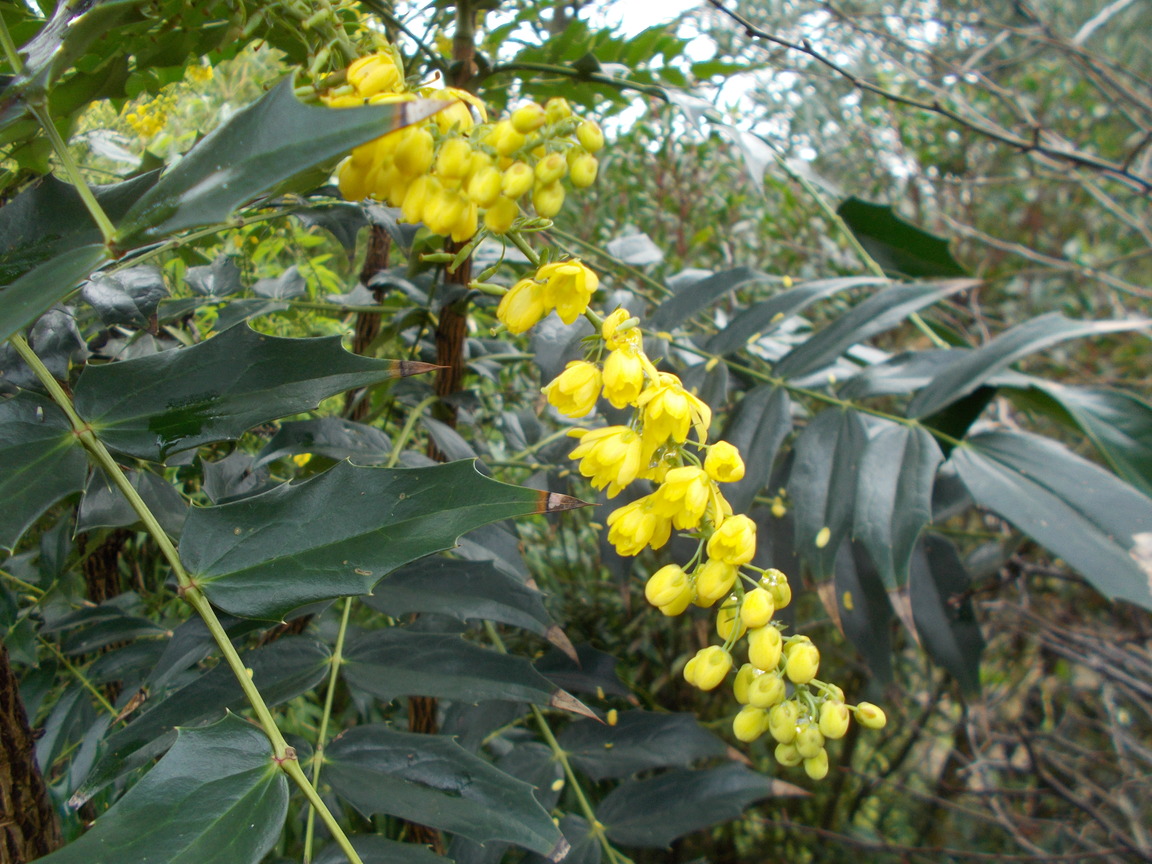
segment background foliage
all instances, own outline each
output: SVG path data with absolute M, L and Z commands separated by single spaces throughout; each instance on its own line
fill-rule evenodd
M 342 830 L 365 861 L 569 860 L 789 860 L 1029 858 L 1149 859 L 1152 422 L 1146 356 L 1152 115 L 1144 4 L 916 3 L 712 2 L 639 32 L 598 5 L 505 4 L 476 16 L 474 73 L 451 38 L 477 7 L 100 0 L 85 9 L 0 3 L 10 48 L 0 108 L 0 282 L 0 492 L 0 622 L 3 626 L 5 860 L 343 860 Z M 820 639 L 849 690 L 885 704 L 893 721 L 883 736 L 848 736 L 823 785 L 779 771 L 766 746 L 730 747 L 731 703 L 687 688 L 679 670 L 710 637 L 708 617 L 664 622 L 642 602 L 642 577 L 665 559 L 622 559 L 598 540 L 602 511 L 539 490 L 595 499 L 567 463 L 566 426 L 533 395 L 579 351 L 580 328 L 543 330 L 529 344 L 494 330 L 494 305 L 421 256 L 439 243 L 380 206 L 341 203 L 327 180 L 343 152 L 431 109 L 332 111 L 310 103 L 312 88 L 389 34 L 401 47 L 413 79 L 465 80 L 493 109 L 562 94 L 610 130 L 599 186 L 570 201 L 543 238 L 600 270 L 605 300 L 643 313 L 662 359 L 718 411 L 715 429 L 744 451 L 750 474 L 729 498 L 760 525 L 759 563 L 784 569 L 800 587 L 789 624 Z M 448 309 L 464 315 L 463 387 L 447 392 L 431 372 Z M 478 269 L 501 254 L 490 244 L 477 250 Z M 303 775 L 322 763 L 317 796 Z

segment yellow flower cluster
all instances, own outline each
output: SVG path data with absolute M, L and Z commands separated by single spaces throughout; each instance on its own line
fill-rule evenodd
M 358 59 L 346 70 L 346 84 L 323 97 L 331 107 L 395 103 L 424 98 L 440 99 L 453 103 L 429 119 L 390 133 L 356 148 L 338 170 L 339 189 L 348 201 L 371 197 L 401 208 L 403 221 L 425 224 L 430 231 L 463 243 L 475 236 L 482 223 L 490 233 L 505 234 L 520 214 L 520 201 L 530 201 L 538 217 L 553 218 L 565 202 L 564 178 L 578 189 L 592 185 L 599 169 L 595 153 L 604 146 L 603 134 L 594 121 L 577 118 L 564 98 L 552 98 L 543 106 L 529 102 L 497 122 L 489 122 L 484 104 L 470 93 L 452 88 L 407 91 L 398 53 L 389 51 Z
M 733 688 L 741 709 L 733 721 L 734 736 L 749 743 L 768 733 L 776 740 L 775 758 L 784 766 L 802 765 L 812 779 L 823 779 L 829 768 L 825 742 L 845 735 L 851 713 L 865 727 L 880 728 L 886 721 L 882 710 L 872 704 L 847 705 L 840 687 L 818 680 L 820 652 L 806 635 L 784 636 L 774 614 L 791 601 L 791 589 L 784 573 L 751 565 L 756 551 L 756 524 L 747 516 L 734 513 L 720 486 L 742 480 L 746 469 L 738 449 L 726 441 L 708 442 L 712 411 L 672 374 L 658 371 L 645 353 L 638 319 L 619 308 L 601 322 L 600 333 L 584 359 L 572 362 L 542 390 L 552 407 L 573 419 L 588 416 L 602 396 L 617 408 L 633 408 L 630 423 L 572 432 L 580 441 L 569 457 L 579 461 L 579 472 L 612 498 L 639 478 L 654 482 L 655 490 L 613 511 L 607 518 L 609 540 L 624 557 L 663 547 L 675 529 L 698 541 L 697 550 L 688 565 L 667 564 L 651 575 L 645 586 L 646 599 L 668 616 L 680 615 L 691 605 L 707 608 L 719 604 L 716 625 L 722 644 L 702 648 L 684 667 L 685 680 L 704 691 L 716 689 L 734 668 L 733 648 L 746 639 L 748 659 L 736 673 Z M 521 280 L 504 296 L 497 311 L 498 318 L 513 334 L 527 331 L 553 309 L 569 324 L 585 312 L 599 282 L 595 274 L 577 260 L 541 266 L 533 277 Z
M 124 119 L 141 140 L 150 139 L 164 129 L 169 119 L 169 109 L 175 104 L 175 97 L 170 93 L 161 93 L 149 101 L 139 105 L 124 115 Z

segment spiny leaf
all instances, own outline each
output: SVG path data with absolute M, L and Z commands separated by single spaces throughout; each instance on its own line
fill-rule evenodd
M 182 730 L 171 751 L 78 839 L 59 851 L 38 860 L 46 864 L 117 864 L 152 861 L 174 864 L 257 864 L 280 836 L 288 805 L 287 780 L 274 762 L 268 740 L 260 730 L 232 715 L 209 727 Z
M 259 334 L 245 326 L 232 328 L 199 345 L 115 363 L 86 367 L 76 387 L 75 404 L 77 412 L 97 429 L 102 440 L 111 447 L 141 458 L 160 460 L 172 453 L 215 441 L 236 439 L 251 427 L 273 419 L 315 408 L 322 399 L 343 391 L 429 370 L 435 367 L 419 362 L 381 360 L 354 355 L 342 349 L 339 336 L 310 339 L 287 339 Z
M 302 604 L 341 596 L 365 594 L 387 573 L 420 557 L 452 547 L 461 534 L 488 523 L 511 517 L 569 509 L 583 504 L 567 496 L 511 486 L 481 476 L 470 461 L 410 469 L 361 468 L 343 462 L 317 477 L 216 507 L 194 509 L 187 520 L 179 551 L 185 566 L 213 603 L 234 615 L 276 619 Z

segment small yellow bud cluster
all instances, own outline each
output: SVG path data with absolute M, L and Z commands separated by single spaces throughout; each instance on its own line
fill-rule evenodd
M 176 99 L 175 95 L 167 89 L 150 100 L 140 104 L 124 115 L 124 119 L 141 140 L 149 140 L 164 129 L 168 122 L 171 109 L 175 107 Z
M 332 107 L 403 102 L 423 98 L 441 99 L 454 103 L 429 119 L 396 131 L 356 148 L 338 170 L 339 191 L 350 201 L 371 197 L 401 208 L 403 221 L 423 223 L 433 232 L 463 243 L 474 236 L 482 225 L 494 235 L 509 232 L 520 213 L 520 201 L 530 201 L 538 217 L 553 218 L 565 201 L 564 177 L 577 189 L 592 185 L 599 167 L 594 153 L 603 147 L 603 134 L 594 121 L 577 119 L 565 99 L 555 97 L 543 106 L 530 102 L 517 108 L 508 118 L 489 123 L 484 104 L 470 93 L 450 88 L 406 91 L 398 54 L 383 52 L 356 60 L 346 71 L 346 85 L 326 95 L 325 100 Z
M 558 412 L 576 419 L 590 414 L 602 396 L 617 408 L 632 408 L 629 423 L 571 432 L 580 441 L 569 455 L 579 463 L 579 472 L 612 499 L 639 478 L 653 482 L 655 490 L 615 510 L 607 516 L 608 539 L 624 557 L 665 546 L 674 529 L 697 541 L 697 548 L 688 565 L 668 564 L 655 571 L 645 585 L 645 597 L 666 616 L 677 616 L 693 605 L 705 608 L 719 604 L 716 625 L 722 644 L 707 645 L 689 659 L 682 673 L 689 683 L 707 692 L 719 687 L 734 668 L 733 649 L 746 639 L 748 661 L 735 673 L 734 694 L 742 706 L 733 723 L 735 737 L 749 743 L 768 733 L 777 741 L 775 756 L 783 766 L 801 765 L 812 779 L 822 779 L 829 770 L 825 741 L 844 736 L 851 712 L 864 727 L 878 728 L 884 724 L 883 711 L 867 703 L 849 707 L 840 688 L 817 679 L 821 653 L 806 635 L 784 636 L 775 612 L 791 603 L 792 592 L 784 572 L 754 566 L 757 526 L 747 515 L 735 514 L 720 485 L 741 481 L 746 471 L 739 449 L 725 441 L 708 442 L 711 408 L 684 388 L 678 376 L 658 371 L 645 353 L 639 321 L 621 308 L 601 320 L 599 338 L 591 338 L 585 359 L 573 361 L 542 391 Z M 526 332 L 553 308 L 568 325 L 585 312 L 599 282 L 595 274 L 577 260 L 541 266 L 533 277 L 521 280 L 504 296 L 496 313 L 512 333 Z

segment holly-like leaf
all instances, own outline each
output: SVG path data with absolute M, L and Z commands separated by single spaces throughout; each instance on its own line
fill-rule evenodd
M 486 620 L 515 625 L 544 636 L 553 625 L 542 599 L 542 594 L 494 566 L 491 561 L 470 561 L 428 557 L 398 570 L 379 583 L 364 600 L 367 605 L 394 618 L 399 618 L 411 613 L 435 613 L 466 621 Z
M 0 403 L 0 502 L 0 547 L 11 550 L 26 530 L 53 504 L 65 496 L 83 488 L 87 471 L 87 458 L 79 445 L 65 416 L 49 399 L 24 391 Z
M 517 516 L 570 509 L 583 503 L 567 496 L 511 486 L 482 477 L 469 461 L 409 469 L 362 468 L 344 462 L 309 480 L 215 507 L 192 510 L 179 549 L 185 565 L 215 605 L 235 615 L 276 619 L 302 604 L 341 596 L 366 594 L 385 574 L 421 557 L 452 547 L 461 534 L 487 523 Z
M 1050 313 L 1032 319 L 1006 331 L 978 349 L 959 355 L 922 390 L 917 394 L 908 407 L 908 417 L 923 417 L 933 414 L 976 390 L 995 374 L 1021 358 L 1069 339 L 1148 328 L 1152 322 L 1147 320 L 1127 321 L 1072 321 L 1057 313 Z
M 820 412 L 801 433 L 794 447 L 795 457 L 787 487 L 794 509 L 796 548 L 809 563 L 818 579 L 831 574 L 838 548 L 851 529 L 859 463 L 867 438 L 863 422 L 858 412 L 831 410 Z
M 5 341 L 31 323 L 72 291 L 82 279 L 90 274 L 109 258 L 103 244 L 90 244 L 69 250 L 24 274 L 0 290 L 0 341 Z
M 530 785 L 514 779 L 446 737 L 400 732 L 386 725 L 362 725 L 347 730 L 326 749 L 324 777 L 335 793 L 365 815 L 388 814 L 466 837 L 477 842 L 504 841 L 548 856 L 558 861 L 566 847 L 562 835 L 535 798 Z
M 772 331 L 790 317 L 798 314 L 805 308 L 815 302 L 840 292 L 857 288 L 887 284 L 887 280 L 871 277 L 843 277 L 808 282 L 775 295 L 769 299 L 752 305 L 735 315 L 730 322 L 707 342 L 706 349 L 709 353 L 724 356 L 736 352 L 751 342 Z
M 447 864 L 451 864 L 451 859 L 447 859 L 426 846 L 393 840 L 379 835 L 351 835 L 349 839 L 359 855 L 363 864 Z M 347 854 L 334 842 L 328 844 L 313 860 L 315 864 L 347 864 Z
M 893 590 L 905 584 L 912 550 L 923 527 L 931 521 L 931 501 L 936 472 L 944 456 L 932 436 L 921 427 L 886 423 L 868 440 L 860 461 L 856 492 L 853 534 L 868 552 L 886 589 Z
M 112 484 L 102 470 L 94 470 L 91 474 L 77 515 L 76 532 L 82 532 L 101 527 L 118 527 L 134 525 L 141 519 L 118 488 Z M 179 537 L 188 511 L 187 504 L 172 484 L 148 471 L 127 471 L 126 476 L 166 532 L 173 537 Z
M 976 280 L 952 280 L 939 282 L 897 284 L 877 292 L 784 356 L 775 366 L 774 371 L 781 378 L 794 379 L 816 371 L 832 363 L 848 348 L 896 326 L 914 312 L 949 295 L 979 284 Z
M 277 300 L 284 300 L 307 296 L 306 281 L 296 265 L 292 265 L 277 277 L 262 279 L 258 280 L 252 287 L 252 292 L 259 296 Z
M 130 861 L 153 861 L 185 864 L 257 864 L 280 836 L 288 805 L 287 780 L 273 760 L 269 741 L 259 729 L 232 715 L 211 726 L 198 729 L 183 729 L 171 751 L 77 840 L 56 852 L 38 860 L 46 864 L 119 864 Z
M 309 420 L 283 422 L 278 431 L 259 453 L 255 461 L 256 466 L 262 466 L 274 460 L 288 456 L 307 453 L 338 461 L 349 458 L 358 465 L 376 465 L 386 461 L 391 451 L 391 439 L 378 428 L 337 417 L 328 416 Z
M 984 642 L 969 593 L 971 580 L 955 547 L 946 537 L 928 534 L 916 548 L 911 564 L 910 597 L 912 616 L 922 644 L 933 660 L 953 675 L 966 695 L 978 694 L 980 690 L 979 665 Z
M 72 799 L 71 806 L 78 807 L 103 787 L 125 772 L 146 764 L 169 748 L 175 729 L 212 721 L 226 710 L 242 710 L 248 703 L 230 668 L 222 663 L 170 694 L 155 694 L 127 726 L 112 733 L 104 741 L 99 760 Z M 252 670 L 252 677 L 268 705 L 280 704 L 314 687 L 330 668 L 328 647 L 305 637 L 286 637 L 241 655 L 245 667 Z
M 147 264 L 111 273 L 97 274 L 82 287 L 81 294 L 82 299 L 93 307 L 105 326 L 123 324 L 143 328 L 156 313 L 161 300 L 169 294 L 160 269 Z
M 761 385 L 748 390 L 733 412 L 721 438 L 738 447 L 745 464 L 745 475 L 740 481 L 725 485 L 723 492 L 735 512 L 745 512 L 750 508 L 755 497 L 767 483 L 780 446 L 793 429 L 790 398 L 786 389 L 769 385 Z
M 594 781 L 627 776 L 646 769 L 675 766 L 687 766 L 695 761 L 711 757 L 722 757 L 726 751 L 725 743 L 700 725 L 692 714 L 665 714 L 642 711 L 628 711 L 619 714 L 616 725 L 612 726 L 596 720 L 583 720 L 569 724 L 559 735 L 558 740 L 574 765 Z
M 362 634 L 349 640 L 342 671 L 350 685 L 385 701 L 398 697 L 417 695 L 465 701 L 502 700 L 548 705 L 555 701 L 558 688 L 536 671 L 526 659 L 484 648 L 449 634 L 420 632 L 394 627 Z
M 676 838 L 700 829 L 738 817 L 750 803 L 768 797 L 799 796 L 807 794 L 795 785 L 774 779 L 736 764 L 727 764 L 716 768 L 700 771 L 676 769 L 648 779 L 624 782 L 607 795 L 597 809 L 597 819 L 606 826 L 609 838 L 622 845 L 651 848 L 665 848 Z
M 873 204 L 851 196 L 836 211 L 872 258 L 891 275 L 914 277 L 946 277 L 966 275 L 966 271 L 951 255 L 946 240 L 931 234 L 899 218 L 890 206 Z
M 1066 561 L 1104 595 L 1152 608 L 1152 500 L 1106 471 L 1090 463 L 1050 439 L 1021 432 L 994 432 L 976 435 L 953 451 L 950 461 L 978 505 L 991 510 Z
M 195 295 L 208 298 L 216 298 L 228 296 L 236 293 L 242 289 L 240 269 L 230 256 L 220 254 L 211 264 L 189 268 L 185 276 L 186 282 Z
M 292 339 L 267 336 L 245 327 L 235 327 L 195 346 L 115 363 L 86 367 L 75 389 L 76 411 L 97 429 L 106 445 L 141 458 L 162 460 L 169 454 L 215 441 L 236 439 L 248 429 L 266 421 L 315 408 L 322 399 L 351 388 L 366 386 L 391 378 L 421 373 L 432 368 L 429 364 L 368 358 L 346 352 L 340 345 L 340 338 Z
M 186 229 L 221 223 L 237 208 L 301 172 L 340 156 L 356 146 L 388 132 L 423 119 L 450 105 L 439 99 L 342 109 L 303 105 L 295 97 L 290 76 L 258 101 L 242 110 L 200 141 L 133 206 L 119 224 L 118 238 L 122 245 L 138 245 Z

